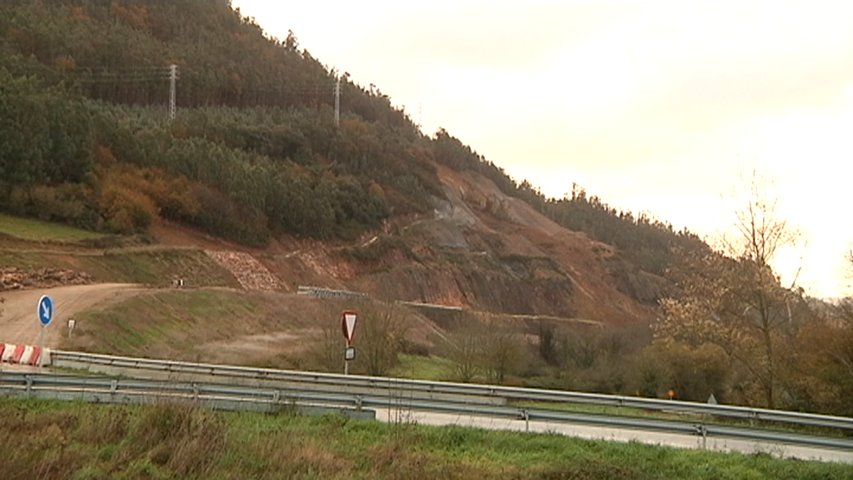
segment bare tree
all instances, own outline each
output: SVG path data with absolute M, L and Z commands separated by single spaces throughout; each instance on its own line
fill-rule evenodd
M 482 337 L 482 346 L 481 363 L 489 382 L 500 384 L 504 382 L 506 376 L 517 371 L 522 360 L 523 350 L 522 340 L 509 329 L 493 326 L 490 332 Z
M 482 346 L 483 329 L 472 326 L 467 327 L 447 335 L 443 349 L 446 357 L 454 362 L 453 370 L 454 375 L 458 381 L 466 383 L 472 381 L 480 371 Z
M 749 373 L 763 394 L 765 404 L 773 409 L 776 403 L 778 380 L 777 348 L 785 327 L 792 323 L 792 304 L 802 300 L 802 292 L 793 284 L 786 289 L 770 265 L 781 247 L 796 244 L 798 232 L 777 216 L 777 201 L 766 199 L 759 181 L 754 176 L 746 205 L 736 213 L 736 226 L 739 236 L 735 242 L 725 242 L 727 257 L 715 253 L 696 255 L 688 260 L 686 270 L 674 274 L 682 290 L 682 296 L 661 300 L 664 316 L 655 327 L 657 338 L 672 339 L 695 345 L 710 343 L 718 345 Z
M 523 358 L 525 343 L 513 330 L 482 319 L 468 318 L 462 326 L 448 335 L 443 350 L 448 359 L 454 362 L 454 372 L 457 379 L 463 382 L 470 382 L 477 376 L 482 374 L 488 382 L 497 383 L 503 383 L 507 375 L 517 371 Z
M 314 346 L 312 351 L 314 359 L 321 370 L 329 372 L 339 372 L 343 369 L 344 347 L 340 327 L 337 322 L 331 322 L 323 328 L 320 339 Z
M 359 324 L 357 338 L 358 357 L 356 361 L 369 375 L 381 376 L 386 374 L 399 363 L 399 355 L 403 347 L 405 334 L 407 329 L 404 316 L 398 308 L 382 309 L 366 307 L 359 312 Z

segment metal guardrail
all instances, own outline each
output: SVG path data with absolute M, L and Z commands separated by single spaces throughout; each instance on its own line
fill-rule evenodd
M 322 287 L 308 286 L 299 285 L 297 291 L 297 295 L 304 295 L 316 298 L 325 299 L 329 298 L 346 299 L 355 299 L 357 300 L 370 298 L 366 293 L 344 290 L 340 290 Z
M 295 371 L 149 359 L 53 350 L 51 362 L 54 366 L 83 369 L 91 371 L 132 376 L 147 372 L 158 372 L 168 375 L 200 375 L 219 378 L 240 379 L 258 382 L 269 382 L 318 387 L 357 394 L 383 392 L 410 399 L 438 400 L 446 397 L 472 404 L 504 405 L 513 402 L 549 402 L 563 404 L 583 404 L 607 407 L 621 407 L 663 412 L 702 415 L 724 418 L 822 428 L 836 429 L 847 435 L 853 434 L 853 418 L 746 407 L 723 405 L 577 392 L 403 379 Z
M 342 394 L 336 395 L 318 395 L 307 392 L 290 392 L 273 389 L 190 382 L 175 382 L 104 377 L 13 372 L 1 372 L 0 377 L 0 395 L 35 398 L 66 400 L 80 400 L 97 403 L 146 404 L 186 401 L 196 405 L 226 410 L 271 412 L 291 409 L 308 414 L 338 413 L 361 419 L 375 419 L 375 411 L 363 408 L 354 396 Z
M 20 373 L 0 372 L 0 395 L 86 401 L 101 403 L 155 403 L 159 401 L 187 401 L 214 408 L 238 410 L 272 411 L 293 408 L 301 410 L 312 409 L 321 413 L 340 412 L 359 418 L 375 418 L 375 409 L 391 409 L 436 412 L 531 421 L 543 421 L 694 435 L 704 438 L 723 437 L 853 451 L 853 439 L 826 437 L 741 427 L 709 425 L 692 422 L 568 412 L 545 409 L 471 403 L 461 400 L 438 400 L 402 398 L 381 390 L 371 395 L 363 395 L 312 389 L 310 382 L 297 389 L 284 389 L 201 382 L 167 381 L 71 375 Z

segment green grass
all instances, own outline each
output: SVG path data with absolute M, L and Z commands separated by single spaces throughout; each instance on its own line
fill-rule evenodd
M 728 454 L 656 447 L 632 443 L 612 443 L 574 439 L 556 435 L 490 431 L 457 427 L 434 427 L 349 420 L 339 416 L 305 417 L 288 414 L 224 413 L 167 404 L 147 406 L 104 405 L 0 398 L 0 469 L 6 478 L 89 479 L 124 478 L 197 479 L 244 478 L 355 479 L 415 478 L 422 479 L 650 479 L 815 479 L 828 480 L 852 478 L 853 466 L 777 459 L 767 455 Z
M 400 364 L 392 370 L 391 376 L 438 381 L 447 381 L 451 380 L 453 368 L 453 362 L 446 358 L 435 356 L 427 356 L 402 354 L 399 356 Z
M 242 291 L 218 288 L 164 289 L 142 293 L 111 304 L 79 312 L 76 316 L 77 326 L 73 338 L 63 340 L 62 348 L 110 354 L 217 363 L 227 363 L 276 368 L 314 368 L 312 354 L 304 349 L 312 347 L 310 331 L 318 334 L 324 326 L 337 327 L 333 332 L 339 332 L 339 316 L 346 303 L 342 301 L 316 299 L 274 292 Z M 307 336 L 283 341 L 281 350 L 274 347 L 254 348 L 247 337 L 255 335 L 274 335 L 281 332 L 291 332 Z M 212 347 L 223 344 L 237 344 L 236 349 Z
M 106 236 L 103 234 L 79 229 L 60 224 L 12 216 L 6 214 L 0 213 L 0 233 L 21 239 L 35 241 L 74 242 L 97 239 Z
M 89 273 L 96 282 L 136 283 L 158 286 L 169 286 L 174 278 L 184 278 L 188 287 L 209 286 L 239 286 L 233 276 L 200 250 L 185 250 L 151 249 L 153 250 L 110 251 L 103 253 L 62 252 L 0 251 L 0 265 L 17 267 L 30 270 L 46 267 L 69 269 Z
M 240 333 L 242 329 L 257 322 L 257 318 L 265 316 L 258 311 L 263 297 L 247 293 L 222 290 L 202 289 L 198 290 L 166 290 L 148 294 L 138 295 L 103 309 L 85 311 L 77 315 L 79 327 L 75 337 L 69 343 L 69 348 L 85 348 L 89 345 L 96 346 L 98 352 L 127 355 L 176 355 L 176 358 L 193 359 L 193 347 L 203 341 Z

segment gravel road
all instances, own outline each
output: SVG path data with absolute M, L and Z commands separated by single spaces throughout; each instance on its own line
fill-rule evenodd
M 16 290 L 0 292 L 0 298 L 6 300 L 0 306 L 0 342 L 37 345 L 39 340 L 40 326 L 36 312 L 37 303 L 41 296 L 47 294 L 52 298 L 55 308 L 53 320 L 45 331 L 45 347 L 57 347 L 62 335 L 66 334 L 67 320 L 78 312 L 98 304 L 117 301 L 146 290 L 143 286 L 131 284 L 95 284 L 93 285 L 79 285 L 29 290 Z

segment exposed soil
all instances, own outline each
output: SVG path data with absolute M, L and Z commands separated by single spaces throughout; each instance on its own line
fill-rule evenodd
M 446 188 L 446 200 L 438 200 L 433 212 L 397 229 L 398 241 L 385 240 L 386 251 L 364 252 L 365 262 L 350 261 L 348 269 L 323 268 L 326 272 L 356 271 L 346 277 L 336 277 L 351 289 L 369 293 L 373 297 L 388 301 L 400 300 L 432 303 L 497 313 L 582 318 L 606 324 L 622 324 L 649 321 L 654 315 L 654 292 L 646 292 L 641 302 L 636 294 L 627 293 L 609 269 L 618 253 L 611 246 L 594 241 L 584 234 L 563 228 L 522 201 L 504 194 L 489 180 L 472 172 L 459 172 L 439 166 L 439 175 Z M 339 257 L 339 263 L 347 263 L 345 258 Z M 326 262 L 335 255 L 326 255 Z
M 249 335 L 243 335 L 226 340 L 210 342 L 201 345 L 199 349 L 203 356 L 218 363 L 252 365 L 267 362 L 273 352 L 279 355 L 295 355 L 303 352 L 309 347 L 310 341 L 321 334 L 321 329 L 308 330 L 304 329 L 297 330 L 293 330 L 272 332 Z
M 151 235 L 156 241 L 160 245 L 172 247 L 188 247 L 209 249 L 216 250 L 242 250 L 239 246 L 181 225 L 166 220 L 158 219 L 150 226 L 149 230 Z

